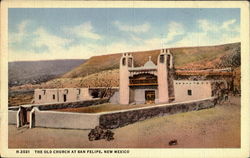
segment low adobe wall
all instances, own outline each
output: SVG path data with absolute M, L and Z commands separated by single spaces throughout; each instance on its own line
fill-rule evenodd
M 106 113 L 100 115 L 100 126 L 104 127 L 105 128 L 110 129 L 122 127 L 129 124 L 148 119 L 154 117 L 168 115 L 184 112 L 191 111 L 199 110 L 214 107 L 216 103 L 215 102 L 215 98 L 210 98 L 208 99 L 192 101 L 177 103 L 167 104 L 155 106 L 141 108 L 128 110 L 119 111 Z
M 99 115 L 97 114 L 77 113 L 65 112 L 45 111 L 41 111 L 36 108 L 33 109 L 31 113 L 32 120 L 30 124 L 30 127 L 40 127 L 57 128 L 61 128 L 80 129 L 90 129 L 94 128 L 99 125 Z
M 28 111 L 28 117 L 26 118 L 32 118 L 33 120 L 32 125 L 30 122 L 30 127 L 37 126 L 45 127 L 64 128 L 76 128 L 85 129 L 85 126 L 87 129 L 92 128 L 93 128 L 98 125 L 99 121 L 96 124 L 96 116 L 92 116 L 91 114 L 81 113 L 74 113 L 46 111 L 47 110 L 59 109 L 68 108 L 87 107 L 88 106 L 101 104 L 105 103 L 109 101 L 109 99 L 105 98 L 101 99 L 97 98 L 98 99 L 93 99 L 84 101 L 72 102 L 60 103 L 42 104 L 20 105 Z M 20 124 L 20 119 L 18 115 L 18 111 L 20 107 L 20 106 L 17 106 L 13 107 L 9 107 L 8 114 L 8 124 L 16 124 L 19 128 Z M 34 116 L 29 115 L 29 111 L 32 111 L 32 109 L 36 109 L 36 112 Z M 77 123 L 77 125 L 74 124 Z
M 8 113 L 8 124 L 15 124 L 16 126 L 17 122 L 17 112 L 19 111 L 9 110 Z

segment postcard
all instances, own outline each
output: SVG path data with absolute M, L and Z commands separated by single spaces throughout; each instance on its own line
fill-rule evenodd
M 138 157 L 249 157 L 249 124 L 249 69 L 249 4 L 245 2 L 217 2 L 191 1 L 187 2 L 143 1 L 57 1 L 38 2 L 32 1 L 3 1 L 1 7 L 1 156 L 6 157 Z

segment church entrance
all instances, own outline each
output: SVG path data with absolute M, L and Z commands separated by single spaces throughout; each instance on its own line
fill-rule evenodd
M 148 104 L 154 104 L 155 102 L 155 91 L 153 90 L 149 90 L 145 91 L 145 103 Z

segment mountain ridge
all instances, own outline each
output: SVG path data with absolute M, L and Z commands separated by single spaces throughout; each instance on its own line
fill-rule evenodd
M 9 69 L 8 73 L 9 79 L 9 86 L 15 86 L 32 83 L 30 84 L 36 84 L 50 80 L 60 76 L 74 68 L 78 66 L 82 63 L 86 61 L 87 60 L 81 59 L 61 59 L 57 60 L 52 60 L 32 61 L 17 61 L 9 62 L 8 65 Z

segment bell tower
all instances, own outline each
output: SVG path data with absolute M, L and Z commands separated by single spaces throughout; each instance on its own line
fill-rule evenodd
M 120 76 L 119 87 L 119 91 L 120 101 L 119 99 L 120 104 L 129 104 L 129 68 L 133 68 L 134 67 L 134 63 L 132 55 L 129 53 L 124 53 L 121 58 L 120 61 Z
M 173 69 L 173 59 L 172 55 L 169 50 L 165 49 L 162 49 L 160 54 L 158 57 L 157 65 L 158 87 L 159 99 L 159 103 L 168 103 L 169 101 L 169 70 L 172 69 Z

